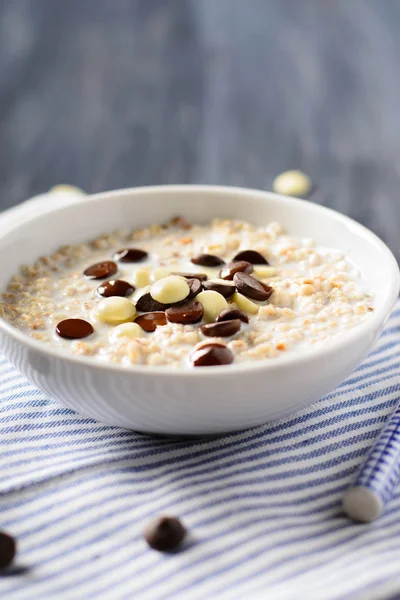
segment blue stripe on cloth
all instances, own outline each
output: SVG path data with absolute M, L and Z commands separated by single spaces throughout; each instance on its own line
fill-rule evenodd
M 144 600 L 185 599 L 287 599 L 303 597 L 328 600 L 354 597 L 371 589 L 379 597 L 381 586 L 388 597 L 400 594 L 400 579 L 397 566 L 400 558 L 399 490 L 381 519 L 368 527 L 347 522 L 340 510 L 341 495 L 354 477 L 361 462 L 400 397 L 400 307 L 399 303 L 379 341 L 361 367 L 325 399 L 284 420 L 212 440 L 183 441 L 156 439 L 99 424 L 62 407 L 26 382 L 7 362 L 0 358 L 0 527 L 11 530 L 19 539 L 19 563 L 31 569 L 25 574 L 0 578 L 0 593 L 2 597 L 117 600 L 139 598 Z M 193 533 L 185 551 L 170 557 L 149 551 L 140 535 L 146 522 L 161 511 L 180 515 Z

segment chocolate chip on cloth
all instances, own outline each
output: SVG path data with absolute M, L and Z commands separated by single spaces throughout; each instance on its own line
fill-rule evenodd
M 166 516 L 161 516 L 150 522 L 145 529 L 144 533 L 144 537 L 149 546 L 153 549 L 162 552 L 170 552 L 176 549 L 183 541 L 187 533 L 186 529 L 180 520 L 174 517 Z
M 252 250 L 245 250 L 238 253 L 233 259 L 233 261 L 246 261 L 254 265 L 269 265 L 268 261 L 259 252 Z
M 164 304 L 152 298 L 151 293 L 145 293 L 137 300 L 136 305 L 136 310 L 139 312 L 145 312 L 164 311 L 171 305 L 167 304 Z
M 75 318 L 69 318 L 71 319 L 66 319 L 58 323 L 56 327 L 56 333 L 61 337 L 65 339 L 80 339 L 85 338 L 92 334 L 94 330 L 91 324 L 83 319 Z
M 214 279 L 203 282 L 203 286 L 205 290 L 215 291 L 222 295 L 226 299 L 230 298 L 236 290 L 236 286 L 233 281 L 226 280 L 222 279 Z
M 177 304 L 167 309 L 166 314 L 167 320 L 174 323 L 187 324 L 192 324 L 201 321 L 203 314 L 203 307 L 201 303 L 195 300 L 190 301 L 185 301 Z
M 109 277 L 113 275 L 117 272 L 118 268 L 115 262 L 111 261 L 101 261 L 103 262 L 96 263 L 87 268 L 84 272 L 84 276 L 88 279 L 103 279 Z
M 207 274 L 203 273 L 198 273 L 178 272 L 172 272 L 171 275 L 175 275 L 183 277 L 186 279 L 190 279 L 195 278 L 200 280 L 201 281 L 206 281 L 208 278 Z
M 201 330 L 204 335 L 210 337 L 229 337 L 235 334 L 240 330 L 241 326 L 241 319 L 235 319 L 213 323 L 206 324 L 201 326 Z
M 192 258 L 191 261 L 194 264 L 207 267 L 214 267 L 223 265 L 225 262 L 224 260 L 217 256 L 209 254 L 201 254 L 197 256 Z
M 110 297 L 115 296 L 126 297 L 131 295 L 135 290 L 133 286 L 127 282 L 122 280 L 110 280 L 100 285 L 97 289 L 97 294 L 103 297 Z
M 115 260 L 121 262 L 129 263 L 142 261 L 148 257 L 148 253 L 143 250 L 135 248 L 124 248 L 126 249 L 121 249 L 114 253 L 113 258 Z
M 167 321 L 165 313 L 166 312 L 156 311 L 155 312 L 151 312 L 143 314 L 136 318 L 134 322 L 138 324 L 145 331 L 150 332 L 154 332 L 158 326 L 163 326 L 167 324 Z
M 191 362 L 194 367 L 221 366 L 233 363 L 234 359 L 233 352 L 223 344 L 215 343 L 208 343 L 210 344 L 205 344 L 193 351 L 190 357 Z
M 273 288 L 271 288 L 260 282 L 249 274 L 241 272 L 239 272 L 234 275 L 234 281 L 239 292 L 240 293 L 247 297 L 257 301 L 265 301 L 269 299 L 273 292 Z
M 202 291 L 203 287 L 202 283 L 199 279 L 195 278 L 191 278 L 193 279 L 187 279 L 187 282 L 189 286 L 190 290 L 190 292 L 188 296 L 187 295 L 187 300 L 193 299 L 194 298 Z
M 0 569 L 8 567 L 12 562 L 16 554 L 16 542 L 14 538 L 10 535 L 4 532 L 0 532 Z
M 253 265 L 246 261 L 233 261 L 226 264 L 224 268 L 220 270 L 219 278 L 226 280 L 233 280 L 235 273 L 240 272 L 253 273 Z
M 245 323 L 249 323 L 249 320 L 247 315 L 243 310 L 236 308 L 229 308 L 227 309 L 222 311 L 216 320 L 217 322 L 226 321 L 237 319 L 239 319 L 243 322 Z

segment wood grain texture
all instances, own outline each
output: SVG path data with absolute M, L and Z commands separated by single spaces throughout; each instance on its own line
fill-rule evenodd
M 189 182 L 232 184 L 270 189 L 274 176 L 289 167 L 306 170 L 317 187 L 312 199 L 359 219 L 385 239 L 400 259 L 400 205 L 398 199 L 400 185 L 400 35 L 400 2 L 396 0 L 0 0 L 0 208 L 5 208 L 61 182 L 75 183 L 90 192 L 143 184 Z

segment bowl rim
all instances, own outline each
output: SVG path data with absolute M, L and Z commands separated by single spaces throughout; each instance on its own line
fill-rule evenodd
M 301 365 L 307 363 L 317 356 L 334 354 L 368 333 L 382 326 L 390 315 L 399 293 L 400 283 L 399 267 L 393 254 L 384 242 L 370 230 L 353 219 L 333 209 L 303 199 L 281 195 L 265 190 L 233 186 L 194 184 L 177 184 L 175 185 L 159 185 L 117 189 L 83 196 L 79 201 L 52 207 L 39 214 L 30 216 L 19 223 L 5 224 L 3 235 L 7 235 L 29 223 L 33 225 L 43 217 L 54 212 L 61 213 L 69 210 L 71 206 L 94 203 L 97 201 L 126 196 L 180 192 L 213 193 L 253 196 L 262 199 L 272 198 L 288 206 L 299 205 L 305 210 L 322 213 L 342 222 L 353 229 L 362 237 L 377 246 L 385 257 L 390 274 L 391 283 L 389 292 L 379 308 L 369 318 L 354 329 L 333 339 L 330 344 L 302 350 L 301 354 L 294 353 L 262 360 L 213 367 L 189 368 L 184 366 L 172 369 L 168 366 L 136 365 L 123 365 L 93 360 L 93 358 L 69 353 L 68 349 L 49 346 L 41 341 L 32 339 L 0 316 L 0 330 L 17 341 L 35 351 L 50 357 L 109 372 L 147 375 L 152 377 L 156 374 L 171 377 L 183 376 L 196 377 L 204 377 L 204 372 L 213 377 L 224 377 L 237 372 L 242 373 L 274 369 L 283 369 L 292 364 Z

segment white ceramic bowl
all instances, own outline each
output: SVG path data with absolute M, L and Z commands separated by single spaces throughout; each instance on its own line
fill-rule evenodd
M 83 242 L 100 234 L 128 225 L 133 228 L 164 221 L 179 213 L 193 222 L 206 222 L 217 216 L 243 219 L 258 224 L 279 221 L 289 233 L 314 238 L 318 243 L 339 248 L 361 268 L 375 297 L 376 311 L 359 326 L 323 347 L 305 352 L 248 364 L 177 370 L 166 367 L 134 366 L 128 368 L 100 363 L 88 357 L 75 356 L 30 338 L 4 321 L 0 319 L 0 339 L 4 354 L 29 380 L 66 406 L 103 422 L 141 431 L 165 434 L 212 434 L 242 429 L 276 419 L 298 410 L 322 397 L 348 376 L 367 354 L 386 322 L 399 292 L 399 273 L 397 263 L 388 248 L 370 231 L 347 217 L 309 202 L 259 191 L 236 188 L 200 186 L 164 186 L 122 190 L 85 197 L 76 202 L 7 226 L 0 240 L 0 288 L 5 289 L 10 278 L 23 263 L 32 263 L 38 256 L 50 253 L 62 244 Z

